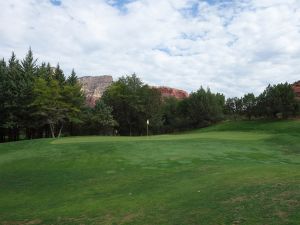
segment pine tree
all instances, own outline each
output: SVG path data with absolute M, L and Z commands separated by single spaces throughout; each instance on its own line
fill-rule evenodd
M 53 78 L 58 81 L 60 85 L 63 85 L 65 82 L 66 81 L 65 76 L 62 70 L 63 69 L 61 69 L 59 64 L 57 64 L 57 66 L 54 72 Z
M 19 89 L 20 96 L 18 104 L 19 105 L 20 113 L 21 126 L 26 129 L 26 134 L 28 139 L 34 138 L 37 132 L 39 127 L 36 123 L 36 119 L 31 115 L 35 112 L 31 105 L 34 100 L 33 92 L 34 86 L 34 81 L 38 76 L 40 71 L 37 65 L 37 59 L 34 59 L 31 47 L 23 60 L 22 60 L 21 64 L 22 68 L 21 79 L 18 85 Z
M 8 129 L 9 140 L 17 140 L 19 133 L 19 129 L 21 125 L 21 121 L 20 117 L 22 114 L 22 103 L 21 99 L 23 99 L 23 93 L 21 85 L 23 81 L 22 80 L 22 69 L 20 64 L 13 52 L 8 64 L 7 75 L 6 79 L 4 81 L 4 90 L 6 101 L 5 108 L 4 106 L 4 111 L 7 112 L 6 119 L 4 125 L 4 127 Z
M 78 82 L 77 79 L 78 79 L 76 74 L 73 68 L 70 76 L 69 76 L 67 80 L 67 84 L 72 85 L 78 84 L 76 83 Z
M 30 78 L 32 81 L 36 75 L 37 71 L 37 64 L 36 66 L 37 59 L 34 59 L 33 54 L 31 48 L 29 48 L 28 52 L 24 59 L 21 63 L 22 67 L 22 70 L 24 74 L 24 76 Z
M 257 102 L 257 100 L 254 94 L 252 93 L 248 93 L 247 95 L 246 93 L 242 99 L 242 103 L 243 105 L 242 110 L 245 115 L 246 115 L 249 120 L 251 120 L 251 116 L 252 118 L 255 114 L 255 109 Z
M 6 111 L 5 113 L 5 105 L 7 104 L 6 89 L 5 85 L 5 81 L 7 78 L 7 68 L 6 63 L 4 59 L 3 58 L 0 62 L 0 113 L 0 142 L 4 142 L 5 140 L 5 128 L 4 130 L 5 117 L 7 113 Z

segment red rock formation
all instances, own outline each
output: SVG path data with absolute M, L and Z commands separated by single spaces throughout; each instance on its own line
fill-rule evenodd
M 100 99 L 106 89 L 113 83 L 113 79 L 112 76 L 105 75 L 103 76 L 90 76 L 80 77 L 78 80 L 79 82 L 82 86 L 82 90 L 86 98 L 86 104 L 91 107 L 94 107 L 97 100 Z M 177 99 L 184 99 L 188 97 L 190 95 L 185 91 L 173 88 L 162 86 L 160 87 L 152 87 L 157 89 L 160 91 L 163 98 L 171 97 L 175 97 Z
M 296 94 L 297 98 L 300 99 L 300 81 L 297 82 L 292 85 L 292 87 L 293 89 Z
M 182 90 L 168 87 L 163 86 L 159 87 L 153 87 L 159 90 L 160 91 L 163 98 L 170 97 L 175 97 L 177 99 L 184 99 L 188 97 L 190 95 L 187 92 Z
M 103 94 L 106 89 L 112 84 L 113 80 L 112 76 L 105 75 L 103 76 L 90 76 L 80 77 L 78 80 L 79 82 L 82 86 L 82 90 L 86 97 L 86 104 L 89 106 L 94 107 L 96 102 Z

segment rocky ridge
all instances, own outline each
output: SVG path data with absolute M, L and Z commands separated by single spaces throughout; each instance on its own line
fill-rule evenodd
M 186 91 L 174 88 L 163 86 L 159 87 L 153 87 L 159 90 L 163 98 L 173 97 L 180 100 L 183 99 L 187 98 L 189 95 Z
M 104 92 L 113 82 L 113 77 L 109 75 L 104 75 L 102 76 L 86 76 L 78 78 L 79 83 L 82 85 L 82 90 L 84 94 L 86 97 L 86 104 L 91 107 L 95 106 L 96 101 L 102 96 Z
M 113 82 L 113 77 L 109 75 L 103 75 L 101 76 L 86 76 L 78 78 L 79 83 L 82 85 L 82 90 L 84 94 L 86 97 L 86 104 L 91 107 L 94 107 L 97 100 L 101 98 L 104 92 Z M 188 97 L 189 95 L 186 91 L 174 88 L 163 86 L 159 86 L 161 87 L 152 87 L 158 89 L 161 93 L 163 98 L 173 97 L 177 99 L 183 99 Z

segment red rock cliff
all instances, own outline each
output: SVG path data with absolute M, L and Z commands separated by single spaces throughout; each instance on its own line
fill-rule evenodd
M 292 87 L 293 89 L 296 94 L 297 98 L 300 99 L 300 81 L 297 82 L 292 85 Z
M 163 98 L 168 97 L 175 97 L 177 99 L 184 99 L 188 97 L 189 95 L 186 91 L 178 89 L 162 86 L 160 87 L 153 87 L 159 90 L 160 91 Z
M 82 86 L 82 90 L 86 97 L 86 104 L 91 107 L 95 106 L 96 101 L 101 97 L 106 89 L 113 83 L 113 80 L 112 76 L 106 75 L 102 76 L 90 76 L 80 77 L 78 80 L 79 82 Z
M 80 77 L 78 80 L 79 82 L 82 86 L 82 90 L 84 94 L 86 97 L 86 104 L 89 106 L 94 107 L 97 100 L 100 99 L 106 89 L 113 83 L 113 79 L 112 76 L 106 75 L 102 76 L 90 76 Z M 183 99 L 188 97 L 190 95 L 185 91 L 173 88 L 162 86 L 160 87 L 152 87 L 157 89 L 160 91 L 163 98 L 171 97 L 175 97 L 177 99 Z

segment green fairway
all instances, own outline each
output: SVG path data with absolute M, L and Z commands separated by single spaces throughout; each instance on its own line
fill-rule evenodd
M 111 224 L 184 225 L 201 224 L 205 225 L 234 224 L 300 224 L 300 121 L 289 121 L 265 122 L 227 122 L 211 127 L 181 134 L 146 137 L 75 137 L 56 139 L 47 139 L 0 144 L 0 224 Z

